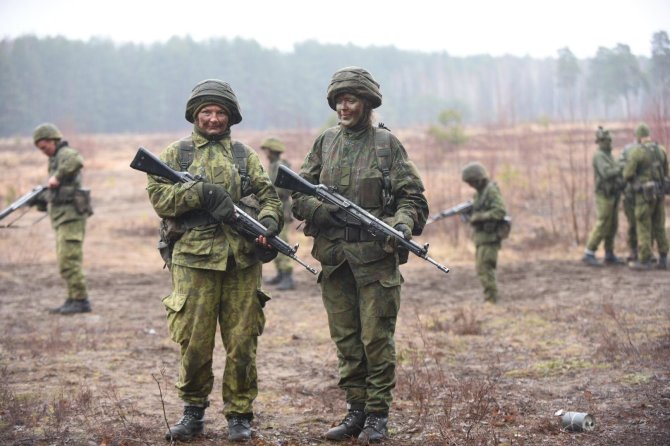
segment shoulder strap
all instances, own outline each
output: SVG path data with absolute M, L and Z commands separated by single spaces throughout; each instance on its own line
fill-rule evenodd
M 232 147 L 234 162 L 238 170 L 239 174 L 241 178 L 241 196 L 245 196 L 248 195 L 247 190 L 250 185 L 250 178 L 247 171 L 247 151 L 243 143 L 234 140 L 232 143 Z
M 384 214 L 391 215 L 395 213 L 390 174 L 391 136 L 390 130 L 381 123 L 375 130 L 375 151 L 379 166 L 382 173 L 383 185 L 383 189 L 382 193 Z
M 178 148 L 179 152 L 179 163 L 181 171 L 186 172 L 194 160 L 194 148 L 195 146 L 191 136 L 183 138 L 179 140 L 179 144 Z

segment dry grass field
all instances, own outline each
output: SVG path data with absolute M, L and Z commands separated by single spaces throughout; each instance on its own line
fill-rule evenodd
M 432 213 L 470 198 L 472 192 L 460 180 L 460 167 L 471 159 L 484 162 L 500 186 L 514 221 L 511 237 L 503 244 L 498 271 L 501 298 L 497 305 L 484 304 L 473 263 L 474 252 L 467 229 L 457 218 L 432 224 L 417 241 L 431 243 L 430 256 L 452 268 L 447 276 L 414 256 L 404 267 L 403 303 L 397 327 L 398 380 L 390 419 L 391 445 L 670 445 L 670 273 L 666 271 L 635 273 L 624 267 L 589 269 L 578 261 L 595 218 L 590 161 L 596 124 L 467 129 L 470 140 L 458 148 L 432 139 L 426 129 L 394 129 L 423 174 Z M 83 182 L 93 190 L 95 214 L 88 222 L 84 253 L 93 313 L 68 317 L 49 316 L 44 309 L 62 303 L 65 291 L 55 263 L 54 238 L 48 220 L 32 209 L 0 234 L 0 445 L 162 445 L 167 420 L 172 424 L 182 413 L 173 385 L 177 375 L 178 347 L 168 339 L 161 298 L 170 293 L 170 280 L 156 249 L 158 221 L 147 200 L 144 175 L 127 167 L 140 144 L 156 153 L 180 135 L 74 135 L 68 139 L 87 158 Z M 258 360 L 260 391 L 255 407 L 252 445 L 301 446 L 327 444 L 322 435 L 346 410 L 337 383 L 336 358 L 315 278 L 296 264 L 297 291 L 286 293 L 270 289 L 273 298 L 266 306 L 267 326 L 259 342 Z M 46 179 L 46 158 L 25 139 L 0 139 L 0 208 Z M 193 444 L 225 445 L 227 433 L 220 394 L 224 355 L 217 339 L 214 392 L 207 413 L 206 434 Z M 297 171 L 316 134 L 308 132 L 277 132 L 290 149 L 288 157 Z M 594 414 L 597 424 L 592 432 L 568 433 L 554 413 L 560 409 Z M 633 123 L 611 123 L 616 155 L 631 138 Z M 317 267 L 310 255 L 310 243 L 294 226 L 291 241 L 301 240 L 300 257 Z M 233 130 L 233 136 L 255 147 L 268 133 Z M 625 221 L 621 219 L 617 251 L 625 255 Z M 265 266 L 267 275 L 274 275 L 274 266 Z M 21 210 L 1 222 L 11 223 Z

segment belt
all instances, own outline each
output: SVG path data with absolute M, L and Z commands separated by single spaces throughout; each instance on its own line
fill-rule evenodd
M 341 238 L 347 242 L 358 242 L 373 241 L 378 239 L 363 228 L 355 226 L 346 226 L 337 231 L 336 235 Z

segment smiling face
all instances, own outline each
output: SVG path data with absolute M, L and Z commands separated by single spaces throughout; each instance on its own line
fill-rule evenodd
M 196 117 L 196 126 L 206 135 L 218 135 L 224 133 L 228 127 L 229 121 L 229 117 L 228 115 L 221 106 L 215 104 L 211 104 L 202 108 L 198 113 Z
M 336 97 L 336 112 L 341 125 L 346 128 L 351 128 L 355 126 L 360 122 L 365 110 L 365 102 L 358 97 L 349 93 L 344 93 Z

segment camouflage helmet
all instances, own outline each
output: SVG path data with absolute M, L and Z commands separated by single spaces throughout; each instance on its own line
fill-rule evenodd
M 635 136 L 638 138 L 648 137 L 651 134 L 649 126 L 645 123 L 641 123 L 639 124 L 638 124 L 635 130 Z
M 334 73 L 327 89 L 327 100 L 330 107 L 335 111 L 336 107 L 335 101 L 338 94 L 344 93 L 350 93 L 356 96 L 365 98 L 370 104 L 373 110 L 382 104 L 382 95 L 380 91 L 380 86 L 374 79 L 370 73 L 365 69 L 353 66 L 349 66 L 338 70 Z
M 285 151 L 285 147 L 282 141 L 275 137 L 268 137 L 262 142 L 260 147 L 263 149 L 268 149 L 274 152 L 282 153 Z
M 225 108 L 229 115 L 229 125 L 233 125 L 242 121 L 239 104 L 235 95 L 229 84 L 223 81 L 216 79 L 206 79 L 195 85 L 187 102 L 186 106 L 185 117 L 187 121 L 194 123 L 197 112 L 201 107 L 207 104 L 215 104 Z
M 462 179 L 464 182 L 480 180 L 489 178 L 488 173 L 485 167 L 481 163 L 477 162 L 470 162 L 463 167 L 462 172 Z
M 602 126 L 599 126 L 596 132 L 596 136 L 595 141 L 597 143 L 607 141 L 611 141 L 611 136 L 609 130 L 605 130 Z
M 64 138 L 61 132 L 57 127 L 57 126 L 51 123 L 43 123 L 35 128 L 33 132 L 33 140 L 35 145 L 39 141 L 45 139 L 55 139 L 59 140 Z

